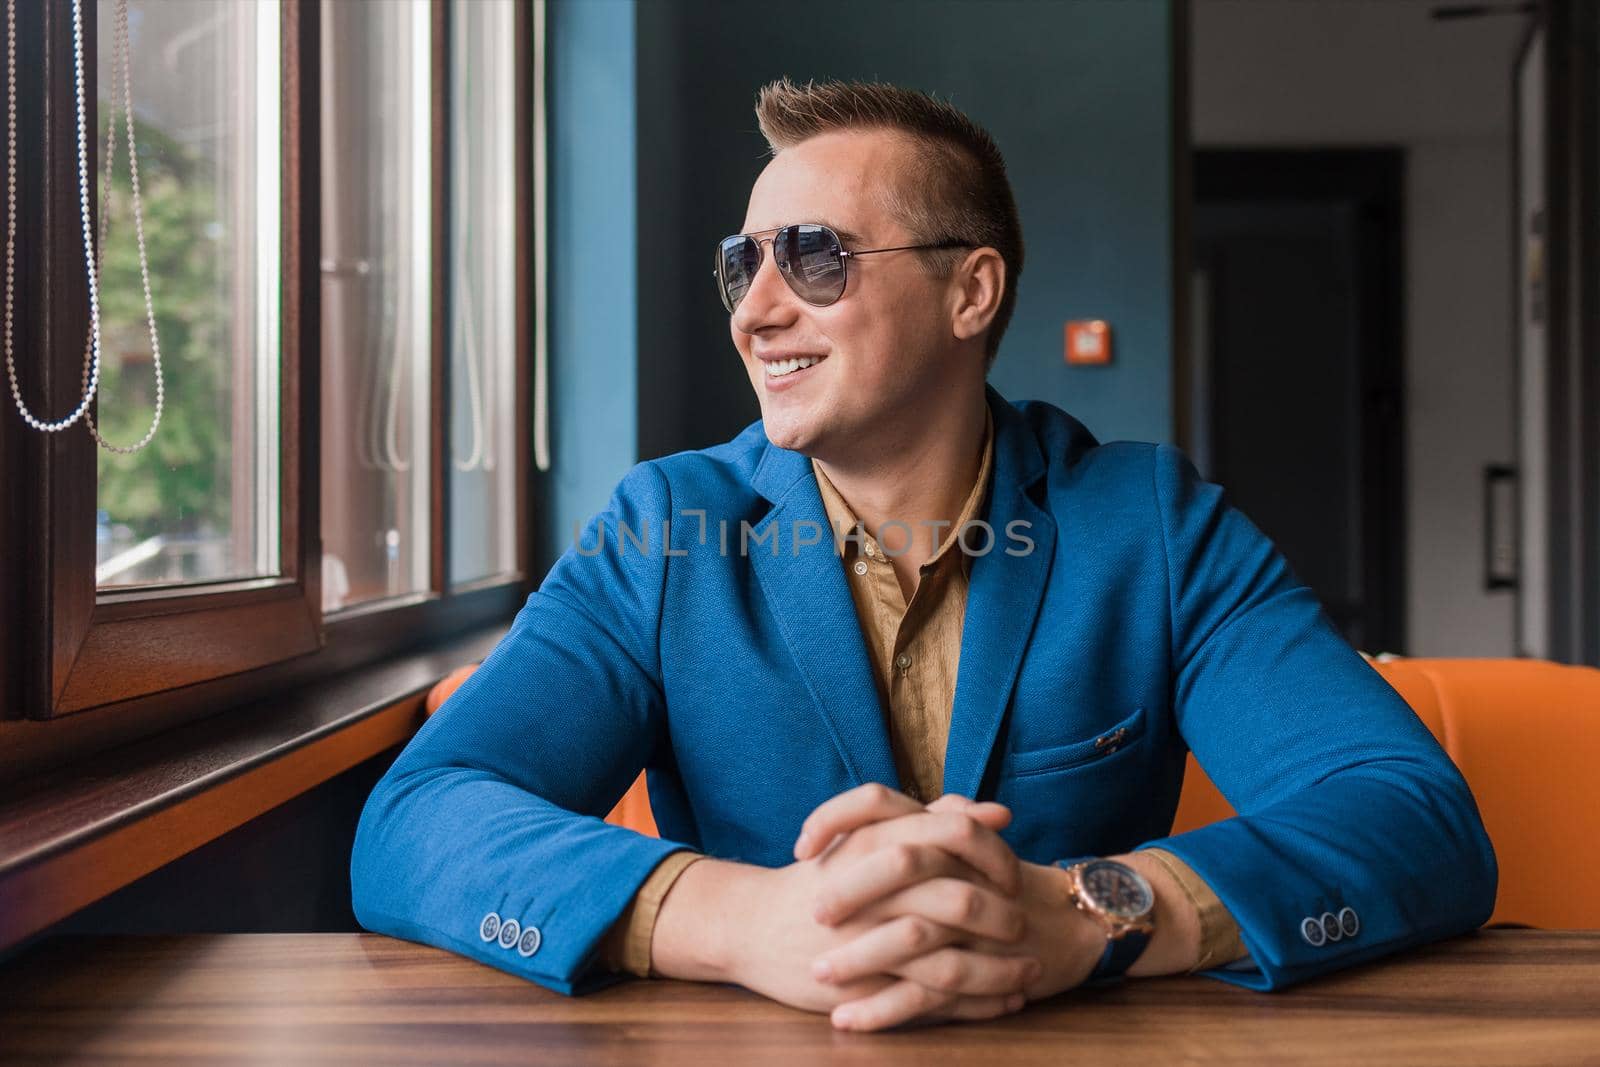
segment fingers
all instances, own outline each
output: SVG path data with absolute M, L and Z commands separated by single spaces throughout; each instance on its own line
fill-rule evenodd
M 950 946 L 911 960 L 895 968 L 893 973 L 938 991 L 968 997 L 979 995 L 1004 996 L 1023 994 L 1043 971 L 1037 958 L 1026 956 L 999 956 L 977 952 L 963 947 Z
M 969 813 L 991 811 L 1001 811 L 1009 813 L 1009 809 L 996 802 L 979 802 L 958 793 L 946 793 L 926 805 L 926 810 L 935 811 L 964 811 Z
M 905 915 L 876 925 L 852 940 L 821 955 L 812 963 L 812 973 L 817 980 L 837 985 L 847 983 L 862 975 L 882 972 L 949 944 L 962 935 L 957 931 L 919 915 Z
M 1019 940 L 1026 931 L 1026 919 L 1021 905 L 1013 898 L 959 878 L 933 878 L 894 893 L 861 912 L 861 918 L 881 923 L 899 916 L 914 915 L 956 930 L 965 936 L 985 938 L 1010 944 Z
M 935 800 L 926 805 L 926 810 L 935 812 L 950 811 L 960 812 L 978 806 L 976 802 L 960 794 L 950 793 L 945 793 Z
M 955 945 L 959 932 L 920 916 L 902 916 L 876 926 L 846 944 L 825 953 L 813 963 L 813 977 L 836 985 L 847 984 L 863 976 L 893 973 L 942 992 L 969 995 L 1004 995 L 1025 990 L 1042 972 L 1038 960 L 1031 956 L 978 951 L 964 944 Z
M 819 922 L 830 925 L 844 920 L 868 905 L 914 885 L 937 878 L 958 879 L 991 889 L 1000 889 L 999 885 L 982 872 L 936 845 L 899 842 L 878 848 L 864 856 L 847 859 L 826 875 L 815 901 L 814 918 Z
M 919 803 L 899 792 L 877 783 L 869 783 L 840 794 L 819 805 L 803 823 L 794 847 L 796 860 L 805 860 L 822 851 L 834 837 L 863 825 L 925 810 Z
M 1002 997 L 957 997 L 945 1009 L 944 1019 L 983 1020 L 995 1018 L 1020 1011 L 1027 1002 L 1025 994 L 1018 993 Z
M 989 829 L 963 814 L 926 812 L 919 818 L 898 820 L 891 826 L 861 831 L 864 854 L 840 857 L 825 874 L 818 893 L 816 917 L 819 922 L 834 923 L 890 892 L 939 875 L 971 877 L 973 873 L 1008 896 L 1017 894 L 1021 882 L 1021 862 L 1008 844 Z M 944 857 L 958 860 L 962 866 L 953 867 Z
M 963 997 L 935 991 L 909 980 L 902 980 L 871 996 L 839 1005 L 830 1016 L 835 1028 L 862 1031 L 883 1029 L 909 1022 L 942 1019 L 988 1019 L 1019 1010 L 1026 1001 L 1023 995 L 976 997 Z
M 1004 828 L 1011 820 L 1011 812 L 1006 806 L 991 802 L 976 802 L 959 794 L 947 793 L 927 805 L 926 810 L 932 812 L 957 812 L 964 813 L 993 830 L 997 831 Z
M 901 793 L 879 783 L 869 783 L 836 796 L 820 805 L 804 822 L 794 848 L 796 860 L 809 859 L 821 852 L 837 836 L 867 825 L 911 814 L 928 812 L 932 806 L 925 807 Z M 972 818 L 979 818 L 992 829 L 1003 828 L 1010 820 L 1010 810 L 994 802 L 969 802 L 963 813 Z M 946 801 L 949 794 L 932 803 L 954 805 L 955 801 Z

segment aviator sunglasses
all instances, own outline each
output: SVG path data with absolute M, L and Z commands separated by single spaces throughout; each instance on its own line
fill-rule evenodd
M 909 250 L 925 250 L 976 247 L 969 242 L 951 239 L 935 243 L 856 251 L 845 250 L 837 234 L 827 226 L 816 224 L 792 224 L 777 229 L 729 236 L 719 242 L 714 273 L 724 306 L 731 315 L 750 287 L 761 266 L 764 245 L 771 242 L 777 268 L 793 292 L 803 300 L 814 306 L 827 306 L 839 300 L 845 293 L 847 282 L 846 260 L 858 256 Z M 766 233 L 774 235 L 763 239 L 757 235 Z

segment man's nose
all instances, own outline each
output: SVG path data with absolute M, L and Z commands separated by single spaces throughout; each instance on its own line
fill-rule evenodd
M 779 271 L 771 247 L 767 246 L 756 274 L 732 315 L 734 327 L 744 333 L 753 334 L 766 327 L 787 325 L 792 322 L 797 312 L 796 298 Z

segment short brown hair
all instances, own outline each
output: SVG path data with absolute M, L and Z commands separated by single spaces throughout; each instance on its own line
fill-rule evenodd
M 902 180 L 884 189 L 885 207 L 907 227 L 915 241 L 932 243 L 953 238 L 998 251 L 1007 269 L 1002 297 L 986 338 L 986 366 L 992 365 L 1015 306 L 1017 283 L 1024 263 L 1020 221 L 1002 155 L 990 134 L 950 104 L 919 91 L 881 83 L 827 81 L 796 86 L 785 77 L 760 88 L 755 108 L 760 128 L 773 155 L 820 134 L 836 131 L 878 129 L 897 131 L 911 138 L 917 165 L 918 181 Z M 932 275 L 946 277 L 969 252 L 959 249 L 916 252 Z

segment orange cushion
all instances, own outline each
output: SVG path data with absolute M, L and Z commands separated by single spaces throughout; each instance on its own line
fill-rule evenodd
M 425 711 L 430 715 L 437 710 L 476 669 L 476 663 L 457 668 L 431 688 L 425 699 Z
M 1532 660 L 1416 659 L 1378 665 L 1392 684 L 1431 685 L 1438 701 L 1443 727 L 1434 732 L 1471 786 L 1495 849 L 1501 875 L 1496 908 L 1491 920 L 1547 928 L 1600 928 L 1600 793 L 1595 776 L 1600 766 L 1600 670 Z
M 1496 906 L 1489 922 L 1552 928 L 1600 928 L 1600 789 L 1593 783 L 1600 764 L 1600 670 L 1521 659 L 1401 659 L 1372 664 L 1427 725 L 1471 787 L 1496 853 L 1500 876 Z M 1191 755 L 1173 833 L 1179 833 L 1235 814 Z

